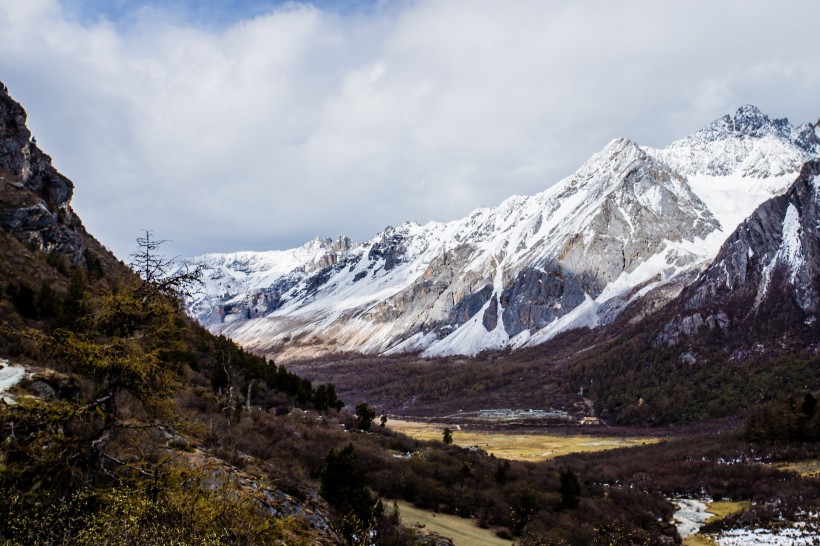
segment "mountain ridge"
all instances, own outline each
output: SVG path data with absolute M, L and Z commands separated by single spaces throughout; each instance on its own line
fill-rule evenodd
M 228 335 L 252 350 L 268 353 L 309 355 L 334 350 L 386 353 L 423 350 L 425 355 L 474 354 L 481 350 L 537 344 L 564 330 L 613 321 L 638 286 L 654 287 L 703 266 L 717 253 L 724 238 L 764 199 L 785 191 L 802 162 L 820 152 L 816 129 L 809 124 L 793 127 L 784 119 L 772 120 L 753 107 L 746 106 L 661 150 L 640 146 L 627 139 L 614 139 L 569 177 L 533 196 L 512 196 L 494 208 L 478 208 L 462 220 L 421 225 L 411 222 L 388 228 L 363 244 L 341 237 L 335 246 L 327 241 L 311 242 L 298 249 L 268 253 L 211 254 L 190 260 L 213 267 L 205 294 L 190 302 L 191 312 L 212 331 Z M 230 265 L 241 256 L 245 265 Z

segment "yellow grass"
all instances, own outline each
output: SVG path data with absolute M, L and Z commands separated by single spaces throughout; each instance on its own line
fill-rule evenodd
M 496 537 L 492 530 L 479 528 L 472 520 L 444 514 L 437 514 L 416 508 L 404 501 L 397 501 L 402 523 L 421 524 L 433 531 L 452 539 L 456 546 L 511 546 L 513 542 Z M 391 506 L 393 501 L 384 501 L 385 506 Z
M 803 477 L 820 477 L 820 460 L 817 459 L 811 460 L 792 463 L 777 464 L 776 467 L 782 470 L 794 472 Z
M 751 505 L 751 501 L 718 501 L 707 504 L 707 511 L 715 515 L 708 519 L 707 522 L 716 519 L 720 519 L 733 514 L 748 510 Z
M 476 446 L 498 457 L 514 460 L 539 461 L 573 453 L 592 452 L 615 448 L 641 445 L 659 442 L 660 438 L 635 438 L 576 435 L 571 436 L 525 433 L 503 433 L 491 431 L 461 430 L 455 425 L 389 420 L 386 426 L 420 440 L 442 440 L 443 429 L 447 427 L 452 431 L 453 443 L 463 447 Z
M 687 537 L 682 540 L 682 546 L 716 546 L 717 543 L 707 536 L 696 534 Z

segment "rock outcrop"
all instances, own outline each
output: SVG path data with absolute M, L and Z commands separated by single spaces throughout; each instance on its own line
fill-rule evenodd
M 69 207 L 74 188 L 72 182 L 55 170 L 51 163 L 51 158 L 40 150 L 26 125 L 26 114 L 23 108 L 9 96 L 7 89 L 0 83 L 0 226 L 12 233 L 27 246 L 67 257 L 72 264 L 85 264 L 86 234 L 80 221 Z

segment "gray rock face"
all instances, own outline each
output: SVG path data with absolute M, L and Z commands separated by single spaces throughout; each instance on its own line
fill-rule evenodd
M 487 332 L 492 332 L 498 327 L 498 298 L 491 296 L 490 303 L 482 316 L 482 324 Z
M 57 225 L 57 216 L 48 210 L 44 204 L 40 202 L 31 207 L 7 209 L 0 211 L 0 224 L 9 229 L 16 232 L 24 232 L 37 231 L 52 227 Z
M 11 98 L 5 88 L 0 83 L 0 183 L 2 195 L 0 202 L 0 227 L 9 230 L 19 239 L 28 245 L 69 257 L 73 264 L 84 263 L 82 238 L 79 233 L 83 228 L 71 209 L 69 204 L 73 193 L 73 184 L 53 168 L 50 158 L 37 147 L 26 125 L 26 114 L 22 107 Z
M 504 308 L 502 316 L 505 329 L 512 337 L 526 330 L 537 330 L 545 326 L 582 303 L 588 290 L 593 291 L 594 283 L 583 275 L 576 275 L 570 272 L 564 272 L 559 265 L 555 264 L 547 271 L 526 267 L 519 272 L 511 284 L 503 292 L 500 299 L 501 306 Z
M 445 336 L 478 313 L 493 295 L 493 288 L 487 276 L 479 272 L 464 273 L 465 264 L 474 256 L 474 249 L 468 245 L 461 245 L 433 259 L 422 275 L 409 286 L 371 308 L 366 315 L 368 321 L 383 323 L 398 321 L 404 322 L 410 319 L 409 331 L 428 333 L 433 332 L 440 338 Z
M 406 251 L 404 244 L 405 236 L 392 227 L 388 227 L 380 236 L 380 240 L 374 242 L 369 251 L 367 257 L 371 263 L 370 267 L 375 266 L 378 262 L 383 261 L 383 267 L 385 271 L 390 271 L 403 261 Z
M 705 206 L 688 188 L 685 179 L 626 139 L 621 139 L 608 147 L 609 161 L 621 163 L 614 174 L 618 177 L 613 187 L 601 186 L 594 198 L 602 199 L 601 205 L 591 215 L 583 232 L 576 233 L 564 240 L 555 257 L 545 262 L 539 270 L 525 266 L 505 289 L 501 300 L 505 328 L 512 337 L 525 330 L 535 331 L 576 308 L 589 296 L 595 299 L 608 284 L 625 272 L 631 272 L 649 257 L 663 251 L 669 241 L 692 240 L 702 238 L 718 228 L 718 223 Z
M 493 285 L 487 284 L 482 289 L 463 298 L 451 309 L 446 322 L 447 326 L 453 326 L 462 324 L 478 313 L 490 299 L 493 294 Z

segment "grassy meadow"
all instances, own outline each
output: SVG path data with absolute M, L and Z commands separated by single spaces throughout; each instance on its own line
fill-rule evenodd
M 389 420 L 387 426 L 418 440 L 442 440 L 444 427 L 451 429 L 454 444 L 463 447 L 475 446 L 497 457 L 514 460 L 531 461 L 540 461 L 574 453 L 595 452 L 610 449 L 642 445 L 659 442 L 659 438 L 647 438 L 607 437 L 580 435 L 556 435 L 525 433 L 505 433 L 494 431 L 464 430 L 455 425 Z
M 416 508 L 412 505 L 403 501 L 396 501 L 399 508 L 402 523 L 420 524 L 442 535 L 452 539 L 456 546 L 511 546 L 513 542 L 497 537 L 491 529 L 483 529 L 477 526 L 473 520 L 445 514 L 436 513 Z M 385 505 L 390 506 L 393 501 L 386 501 Z

